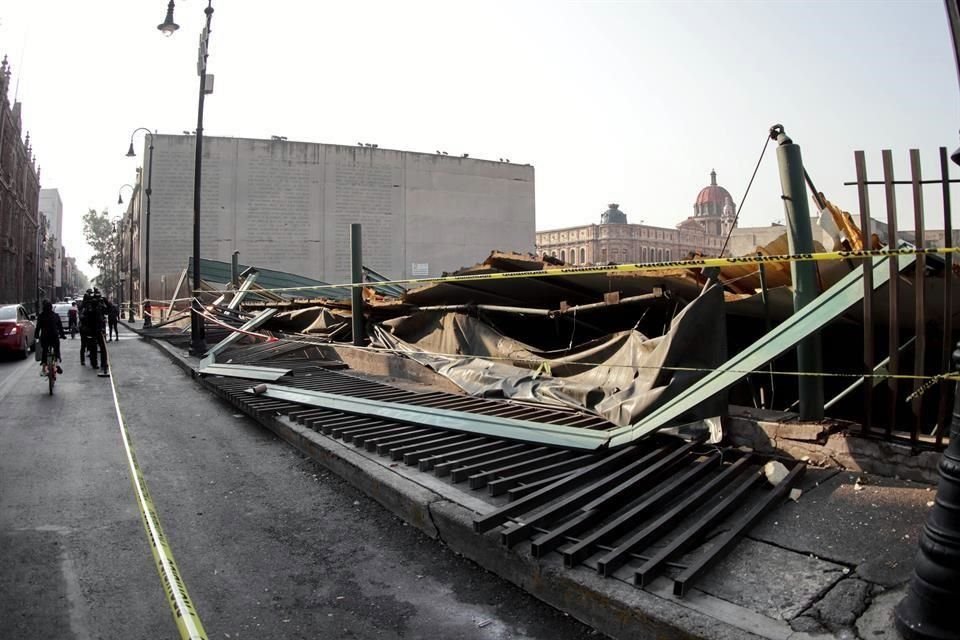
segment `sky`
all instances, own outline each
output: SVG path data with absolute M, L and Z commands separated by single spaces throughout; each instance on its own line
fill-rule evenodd
M 869 2 L 647 2 L 427 1 L 215 0 L 207 71 L 215 75 L 215 92 L 206 99 L 204 126 L 206 135 L 262 138 L 280 134 L 292 140 L 340 144 L 375 143 L 384 148 L 429 152 L 435 150 L 534 165 L 536 174 L 536 225 L 538 230 L 597 222 L 607 203 L 618 202 L 630 221 L 672 226 L 687 217 L 712 168 L 739 205 L 771 125 L 781 122 L 802 151 L 804 164 L 819 190 L 857 216 L 857 189 L 842 184 L 854 178 L 853 150 L 866 150 L 869 176 L 880 177 L 880 149 L 893 149 L 898 177 L 909 175 L 908 149 L 920 148 L 926 173 L 936 171 L 938 148 L 959 146 L 960 93 L 944 4 L 936 0 Z M 142 126 L 168 134 L 196 129 L 198 81 L 195 60 L 206 0 L 178 0 L 174 17 L 181 29 L 167 39 L 156 28 L 166 12 L 167 0 L 0 0 L 0 54 L 8 55 L 44 188 L 58 188 L 64 203 L 64 244 L 87 274 L 90 251 L 83 243 L 81 217 L 91 207 L 118 215 L 117 190 L 134 180 L 137 160 L 124 157 L 133 130 Z M 771 143 L 741 210 L 740 226 L 763 226 L 784 218 L 775 149 Z M 910 229 L 908 200 L 900 198 L 901 225 Z

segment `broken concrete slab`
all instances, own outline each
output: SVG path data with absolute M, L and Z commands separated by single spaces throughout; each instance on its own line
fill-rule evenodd
M 705 575 L 696 585 L 699 590 L 760 613 L 770 618 L 787 621 L 797 616 L 805 610 L 826 590 L 842 578 L 850 570 L 839 564 L 784 549 L 765 543 L 747 539 L 741 542 L 731 554 L 717 565 L 715 570 Z
M 927 503 L 934 495 L 932 489 L 925 485 L 900 480 L 844 472 L 829 479 L 816 489 L 804 494 L 797 503 L 789 502 L 766 518 L 751 532 L 750 537 L 796 551 L 847 565 L 863 579 L 886 586 L 894 586 L 910 578 L 917 541 L 928 510 Z M 859 477 L 861 489 L 855 489 Z
M 859 637 L 871 640 L 901 640 L 901 635 L 895 630 L 893 615 L 894 608 L 906 594 L 907 586 L 884 592 L 876 597 L 861 617 L 856 621 L 856 630 Z
M 813 605 L 810 612 L 824 625 L 832 631 L 837 632 L 844 628 L 852 627 L 856 621 L 867 608 L 871 598 L 873 586 L 869 583 L 854 577 L 841 580 L 828 591 L 820 601 Z

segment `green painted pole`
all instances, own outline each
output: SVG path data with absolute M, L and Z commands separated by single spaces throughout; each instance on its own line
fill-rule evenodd
M 362 287 L 354 286 L 352 290 L 351 303 L 353 346 L 362 346 L 365 341 L 362 292 Z M 351 223 L 351 262 L 352 282 L 357 285 L 363 281 L 362 264 L 362 225 L 358 223 Z
M 786 135 L 782 125 L 774 125 L 770 131 L 771 138 L 778 142 L 777 155 L 788 234 L 788 246 L 791 254 L 814 252 L 810 215 L 806 194 L 805 176 L 800 148 Z M 794 261 L 791 265 L 795 313 L 819 296 L 816 262 L 798 262 Z M 800 420 L 821 420 L 824 416 L 824 398 L 822 378 L 817 376 L 800 376 L 798 380 Z M 797 347 L 798 370 L 802 372 L 822 373 L 822 347 L 819 334 L 815 334 L 800 342 Z

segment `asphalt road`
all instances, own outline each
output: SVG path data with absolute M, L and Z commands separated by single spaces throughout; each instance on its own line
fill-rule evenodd
M 209 638 L 428 638 L 569 640 L 602 636 L 531 597 L 403 523 L 369 499 L 197 386 L 153 347 L 123 329 L 120 342 L 109 343 L 114 382 L 139 463 L 182 576 Z M 177 631 L 157 574 L 134 497 L 108 380 L 79 365 L 79 339 L 63 342 L 64 370 L 51 397 L 34 361 L 0 361 L 0 639 L 177 638 Z

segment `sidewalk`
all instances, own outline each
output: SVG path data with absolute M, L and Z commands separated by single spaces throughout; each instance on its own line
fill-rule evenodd
M 876 640 L 899 637 L 893 629 L 892 608 L 901 599 L 910 576 L 919 535 L 936 487 L 908 481 L 816 468 L 807 469 L 799 501 L 786 503 L 758 524 L 728 557 L 711 570 L 683 599 L 673 596 L 669 579 L 660 578 L 644 591 L 633 586 L 628 571 L 606 580 L 590 567 L 564 568 L 557 553 L 536 560 L 525 543 L 508 549 L 500 545 L 498 530 L 484 535 L 473 533 L 472 517 L 493 508 L 484 500 L 436 477 L 390 461 L 298 425 L 286 417 L 249 413 L 254 419 L 371 496 L 388 509 L 465 556 L 552 605 L 615 638 L 764 638 L 787 640 L 818 638 L 860 638 Z M 194 372 L 198 360 L 160 340 L 153 343 L 204 386 L 211 386 Z M 123 323 L 135 331 L 140 324 Z

